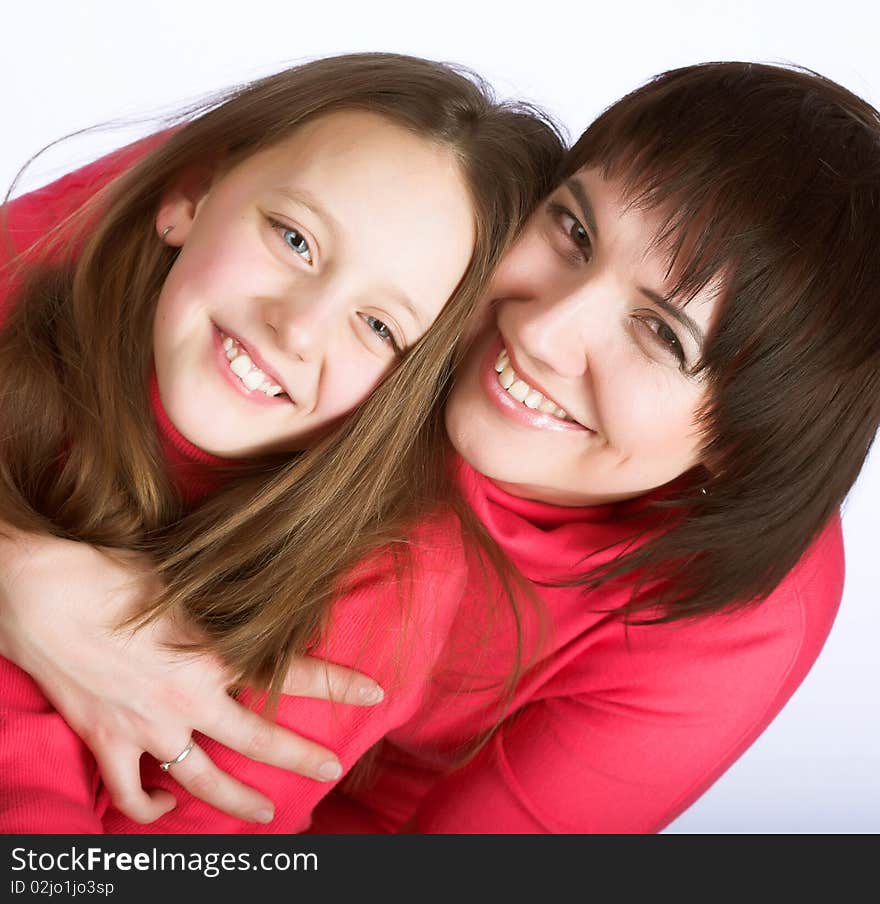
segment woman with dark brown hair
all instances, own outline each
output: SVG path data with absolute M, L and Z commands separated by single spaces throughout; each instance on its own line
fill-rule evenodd
M 609 108 L 576 143 L 558 187 L 535 213 L 491 281 L 485 313 L 445 408 L 459 492 L 515 570 L 506 587 L 480 554 L 470 556 L 461 600 L 430 673 L 419 709 L 387 735 L 374 757 L 374 781 L 336 789 L 315 810 L 312 831 L 540 832 L 657 831 L 683 810 L 741 754 L 780 710 L 821 651 L 840 599 L 844 571 L 838 509 L 858 474 L 880 422 L 880 267 L 875 252 L 880 236 L 880 120 L 870 105 L 818 75 L 779 67 L 731 63 L 690 67 L 664 74 Z M 308 733 L 325 704 L 316 703 L 290 725 Z M 514 610 L 498 605 L 508 591 L 525 597 Z M 241 775 L 241 763 L 217 750 L 218 760 Z M 509 694 L 505 682 L 520 661 L 525 667 Z M 528 589 L 543 606 L 528 606 Z M 115 817 L 105 826 L 125 830 Z

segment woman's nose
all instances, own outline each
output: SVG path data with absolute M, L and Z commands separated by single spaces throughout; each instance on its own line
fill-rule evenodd
M 588 352 L 585 337 L 585 306 L 582 292 L 548 294 L 527 301 L 515 302 L 516 308 L 512 323 L 513 331 L 524 353 L 535 362 L 561 376 L 576 378 L 584 375 L 588 369 Z

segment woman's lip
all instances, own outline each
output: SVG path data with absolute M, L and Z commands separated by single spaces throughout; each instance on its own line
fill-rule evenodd
M 570 432 L 589 433 L 594 432 L 579 423 L 564 420 L 536 409 L 531 409 L 515 399 L 500 385 L 495 367 L 498 356 L 504 346 L 499 334 L 489 346 L 480 367 L 480 382 L 483 390 L 490 400 L 506 417 L 518 424 L 536 429 L 547 430 L 558 432 Z
M 229 366 L 230 362 L 226 355 L 226 351 L 223 347 L 224 336 L 229 336 L 237 342 L 239 341 L 235 336 L 220 328 L 216 324 L 212 324 L 213 330 L 213 341 L 215 357 L 222 375 L 234 389 L 249 400 L 257 404 L 274 406 L 287 404 L 291 404 L 292 398 L 280 396 L 270 396 L 258 389 L 250 390 L 246 387 L 238 376 L 232 372 Z M 244 344 L 240 343 L 244 349 Z

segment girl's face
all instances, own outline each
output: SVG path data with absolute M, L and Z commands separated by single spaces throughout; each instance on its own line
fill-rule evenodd
M 375 114 L 340 111 L 309 122 L 287 140 L 251 157 L 211 181 L 208 187 L 195 176 L 166 192 L 155 222 L 160 235 L 171 225 L 165 241 L 181 249 L 160 293 L 154 324 L 154 357 L 160 396 L 172 423 L 188 440 L 208 452 L 228 458 L 304 448 L 366 398 L 436 318 L 459 282 L 471 257 L 476 234 L 470 195 L 451 153 Z
M 700 444 L 695 415 L 708 394 L 706 383 L 689 374 L 718 316 L 718 285 L 707 287 L 685 307 L 664 300 L 672 281 L 667 271 L 667 256 L 654 246 L 659 221 L 649 213 L 625 206 L 619 187 L 594 170 L 583 170 L 564 183 L 534 215 L 517 244 L 502 262 L 490 289 L 492 322 L 479 335 L 458 376 L 447 407 L 447 427 L 454 446 L 473 467 L 516 495 L 563 505 L 595 505 L 633 497 L 669 482 L 698 463 Z

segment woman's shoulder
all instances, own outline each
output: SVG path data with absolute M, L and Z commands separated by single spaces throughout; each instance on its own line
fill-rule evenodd
M 769 619 L 778 613 L 781 620 L 788 613 L 788 628 L 794 634 L 800 634 L 802 652 L 817 654 L 831 629 L 842 599 L 845 575 L 845 559 L 842 527 L 839 513 L 835 513 L 786 576 L 764 601 L 757 604 L 756 609 Z
M 719 691 L 735 680 L 739 687 L 752 686 L 761 694 L 772 688 L 795 687 L 813 665 L 830 633 L 842 599 L 844 572 L 843 541 L 839 515 L 835 514 L 817 536 L 795 565 L 767 597 L 730 610 L 667 623 L 625 627 L 628 669 L 637 669 L 640 660 L 655 677 L 662 661 L 666 663 L 662 671 L 668 675 L 689 673 L 685 686 L 694 680 L 709 682 L 711 673 L 719 673 Z

